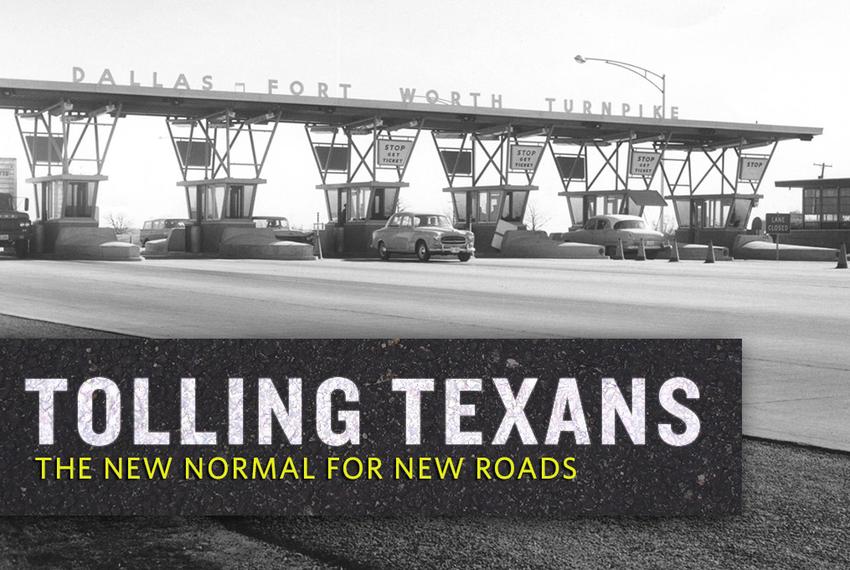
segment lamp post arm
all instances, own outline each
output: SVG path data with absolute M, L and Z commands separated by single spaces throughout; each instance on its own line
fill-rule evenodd
M 586 61 L 598 61 L 625 69 L 637 75 L 645 80 L 662 93 L 662 112 L 666 115 L 666 75 L 657 73 L 637 65 L 620 61 L 601 58 L 581 58 L 580 64 Z M 581 56 L 577 56 L 577 62 Z

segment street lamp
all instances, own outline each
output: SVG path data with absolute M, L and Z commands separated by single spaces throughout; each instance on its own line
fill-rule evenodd
M 580 55 L 576 55 L 574 59 L 578 64 L 583 64 L 589 61 L 598 61 L 626 69 L 638 75 L 647 81 L 660 91 L 662 96 L 662 107 L 663 115 L 666 116 L 666 75 L 657 73 L 636 65 L 624 62 L 613 60 L 597 58 L 586 58 Z M 660 80 L 660 85 L 657 81 Z

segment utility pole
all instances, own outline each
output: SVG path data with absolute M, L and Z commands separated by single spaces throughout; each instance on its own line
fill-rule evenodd
M 825 168 L 833 166 L 825 163 L 815 163 L 812 165 L 821 167 L 820 176 L 819 174 L 818 179 L 823 179 L 824 177 Z

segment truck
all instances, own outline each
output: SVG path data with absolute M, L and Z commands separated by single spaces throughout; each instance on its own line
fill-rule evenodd
M 0 193 L 0 248 L 6 248 L 13 247 L 18 258 L 28 257 L 33 236 L 32 224 L 27 212 L 16 210 L 15 197 L 9 193 Z M 28 209 L 28 198 L 25 203 L 25 209 Z

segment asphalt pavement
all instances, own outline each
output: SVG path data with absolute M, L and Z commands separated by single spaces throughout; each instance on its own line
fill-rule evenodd
M 742 338 L 744 349 L 744 434 L 850 451 L 850 347 L 847 342 L 850 318 L 850 272 L 835 270 L 833 263 L 736 261 L 711 264 L 692 262 L 582 260 L 478 259 L 462 264 L 455 260 L 415 261 L 332 260 L 288 262 L 255 260 L 188 259 L 114 262 L 0 259 L 0 274 L 3 278 L 0 314 L 116 334 L 166 338 L 321 338 L 472 337 L 505 338 L 577 337 L 620 338 Z M 0 320 L 0 337 L 25 336 L 7 321 Z

